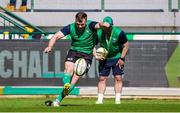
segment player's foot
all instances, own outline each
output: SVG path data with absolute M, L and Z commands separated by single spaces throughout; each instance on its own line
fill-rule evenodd
M 115 101 L 115 104 L 121 104 L 121 101 Z
M 96 101 L 95 105 L 96 104 L 103 104 L 103 102 L 101 101 Z
M 11 11 L 15 11 L 15 5 L 12 5 L 8 4 L 6 8 L 7 10 Z
M 70 83 L 66 83 L 64 86 L 64 94 L 67 95 L 69 94 L 69 90 L 71 85 Z
M 53 102 L 53 106 L 55 107 L 59 107 L 60 106 L 59 103 L 60 102 L 54 101 Z
M 25 5 L 21 5 L 19 9 L 17 9 L 21 12 L 26 12 L 27 10 L 27 6 Z

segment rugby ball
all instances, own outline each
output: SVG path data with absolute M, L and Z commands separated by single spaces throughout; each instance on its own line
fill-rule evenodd
M 96 52 L 96 57 L 99 59 L 105 59 L 107 57 L 108 53 L 108 52 L 105 48 L 101 47 L 97 49 Z
M 76 60 L 74 68 L 74 72 L 79 76 L 83 76 L 86 72 L 87 67 L 87 63 L 85 59 L 83 58 L 78 58 L 80 59 Z

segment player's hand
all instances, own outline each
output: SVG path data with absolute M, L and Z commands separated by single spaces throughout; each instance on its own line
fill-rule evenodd
M 52 47 L 46 47 L 44 50 L 45 53 L 48 53 L 52 51 Z
M 102 28 L 109 28 L 110 26 L 110 24 L 106 22 L 99 22 L 99 26 Z
M 119 59 L 116 65 L 119 65 L 119 68 L 122 69 L 124 68 L 124 61 L 120 59 Z

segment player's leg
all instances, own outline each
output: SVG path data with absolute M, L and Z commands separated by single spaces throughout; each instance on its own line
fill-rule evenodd
M 68 92 L 71 86 L 70 82 L 71 83 L 72 76 L 74 72 L 74 62 L 76 61 L 66 61 L 65 64 L 65 68 L 64 72 L 68 74 L 65 74 L 63 78 L 64 86 L 64 92 L 62 92 L 66 95 L 68 95 Z
M 63 83 L 64 85 L 70 83 L 71 81 L 71 74 L 67 73 L 64 73 L 63 79 Z
M 64 86 L 63 96 L 64 95 L 65 95 L 62 99 L 67 95 L 71 93 L 71 92 L 74 88 L 76 84 L 79 80 L 81 77 L 81 76 L 76 75 L 76 73 L 74 71 L 74 65 L 75 61 L 79 58 L 85 58 L 85 59 L 87 63 L 88 64 L 86 73 L 84 75 L 87 73 L 90 67 L 92 60 L 92 55 L 84 54 L 85 53 L 74 52 L 70 52 L 72 53 L 71 58 L 72 60 L 72 58 L 75 60 L 70 61 L 66 61 L 66 63 L 65 63 L 67 67 L 66 68 L 65 72 L 68 73 L 69 73 L 73 74 L 70 85 L 69 83 L 66 83 Z
M 27 5 L 27 0 L 22 0 L 22 4 L 20 5 L 25 6 Z
M 74 87 L 75 86 L 70 84 L 71 79 L 71 75 L 67 73 L 65 73 L 63 79 L 64 89 L 63 87 L 62 93 L 61 91 L 59 95 L 58 95 L 53 103 L 53 106 L 59 106 L 59 104 L 68 93 L 69 88 L 70 89 L 73 89 Z
M 73 90 L 75 85 L 73 84 L 69 84 L 68 89 L 66 89 L 64 88 L 62 92 L 60 92 L 62 93 L 58 95 L 53 103 L 53 106 L 57 106 L 58 107 L 61 101 Z M 65 90 L 67 90 L 67 94 L 66 95 Z M 65 86 L 64 85 L 64 87 L 65 87 Z
M 27 10 L 27 0 L 22 0 L 22 2 L 19 8 L 19 11 L 26 12 Z
M 73 62 L 73 68 L 71 68 L 72 70 L 69 71 L 72 72 L 73 72 L 73 74 L 71 82 L 71 86 L 68 92 L 69 93 L 73 90 L 76 84 L 82 76 L 78 76 L 74 71 L 74 64 L 76 61 L 77 60 L 80 58 L 84 58 L 86 60 L 87 64 L 88 65 L 85 73 L 84 72 L 84 76 L 87 72 L 88 74 L 88 71 L 91 65 L 93 56 L 92 54 L 88 55 L 90 54 L 86 54 L 84 53 L 71 51 L 71 54 L 73 55 L 68 55 L 72 57 L 67 59 L 68 61 L 68 59 L 72 61 L 70 62 Z M 68 66 L 67 69 L 69 69 L 70 66 Z M 69 72 L 68 70 L 67 71 Z
M 114 75 L 114 83 L 115 97 L 115 104 L 120 104 L 121 103 L 120 98 L 121 100 L 122 88 L 123 84 L 122 77 L 120 75 L 116 75 L 115 77 Z
M 106 88 L 106 84 L 108 77 L 108 76 L 110 72 L 110 67 L 107 66 L 107 62 L 108 64 L 107 60 L 103 60 L 105 61 L 99 61 L 99 75 L 98 90 L 98 98 L 96 102 L 96 104 L 103 104 L 104 93 L 105 93 Z
M 10 5 L 16 5 L 16 0 L 10 0 Z
M 59 104 L 63 99 L 63 98 L 71 92 L 74 88 L 76 84 L 81 77 L 76 75 L 74 72 L 74 64 L 77 59 L 80 58 L 86 57 L 85 61 L 86 60 L 87 60 L 89 67 L 90 65 L 91 64 L 93 55 L 87 55 L 87 56 L 81 53 L 78 53 L 74 51 L 70 50 L 68 53 L 67 57 L 66 58 L 65 67 L 65 71 L 63 72 L 68 73 L 70 74 L 65 74 L 63 81 L 64 83 L 64 88 L 62 92 L 60 92 L 60 96 L 59 94 L 54 102 L 53 101 L 54 106 L 59 106 Z M 68 75 L 73 75 L 72 78 L 73 79 L 69 79 L 69 77 L 71 78 L 72 77 Z
M 81 77 L 76 75 L 75 72 L 72 77 L 71 83 L 69 88 L 68 89 L 66 94 L 65 92 L 66 95 L 70 94 L 72 90 L 73 90 L 75 86 L 78 82 Z
M 96 104 L 103 104 L 104 93 L 105 93 L 106 88 L 106 84 L 108 77 L 106 76 L 101 76 L 99 77 L 98 88 L 98 98 L 96 102 Z
M 121 104 L 121 97 L 122 93 L 123 81 L 123 77 L 124 73 L 123 69 L 119 68 L 119 65 L 116 65 L 116 63 L 112 66 L 113 76 L 114 74 L 114 84 L 115 98 L 115 104 Z M 118 59 L 114 59 L 113 62 L 116 62 L 118 61 Z
M 65 64 L 65 72 L 64 70 L 65 73 L 63 79 L 64 87 L 62 91 L 61 93 L 60 91 L 60 93 L 56 98 L 54 102 L 53 101 L 54 106 L 58 106 L 59 104 L 63 99 L 67 94 L 68 96 L 69 90 L 69 89 L 73 89 L 74 87 L 75 86 L 70 84 L 71 80 L 71 75 L 73 74 L 74 64 L 73 62 L 66 61 Z
M 10 0 L 9 5 L 8 3 L 6 9 L 10 11 L 15 11 L 16 7 L 16 0 Z
M 70 83 L 66 81 L 65 85 L 64 83 L 64 88 L 60 95 L 58 95 L 56 99 L 53 103 L 54 106 L 59 106 L 59 103 L 68 95 L 69 95 L 74 88 L 77 82 L 79 81 L 80 77 L 80 76 L 75 75 L 77 74 L 73 74 L 72 78 L 71 83 Z
M 88 55 L 81 53 L 77 53 L 77 55 L 79 58 L 83 58 L 84 57 L 86 61 L 88 66 L 87 67 L 86 72 L 83 74 L 86 75 L 87 74 L 91 65 L 92 61 L 92 55 Z M 70 86 L 71 85 L 69 90 L 68 93 L 69 94 L 74 88 L 76 84 L 83 75 L 82 76 L 78 76 L 74 71 L 73 69 L 73 74 L 71 82 Z M 83 55 L 82 56 L 82 54 L 83 54 Z M 77 60 L 77 59 L 76 58 L 76 60 Z M 74 67 L 73 68 L 74 70 Z
M 68 53 L 68 56 L 67 54 L 65 64 L 65 68 L 64 72 L 66 73 L 63 78 L 64 87 L 62 92 L 60 92 L 60 93 L 57 97 L 55 101 L 54 100 L 55 104 L 59 103 L 58 104 L 62 101 L 64 97 L 70 93 L 74 88 L 75 84 L 77 81 L 75 81 L 76 78 L 74 76 L 74 64 L 77 59 L 77 57 L 78 53 L 74 51 L 70 50 Z M 71 82 L 72 81 L 74 82 Z

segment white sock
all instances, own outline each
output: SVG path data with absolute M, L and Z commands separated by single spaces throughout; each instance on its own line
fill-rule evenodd
M 59 100 L 57 99 L 54 100 L 59 103 Z
M 98 100 L 96 101 L 100 102 L 104 102 L 103 101 L 104 94 L 98 93 Z
M 121 97 L 121 93 L 116 93 L 115 95 L 115 99 L 116 103 L 118 101 L 120 101 Z

